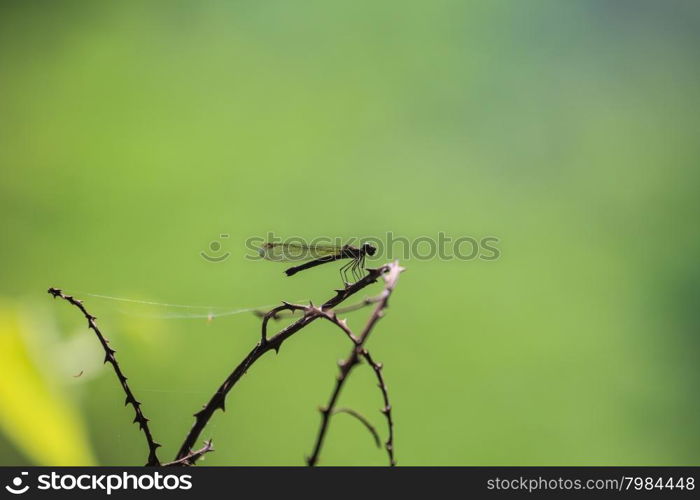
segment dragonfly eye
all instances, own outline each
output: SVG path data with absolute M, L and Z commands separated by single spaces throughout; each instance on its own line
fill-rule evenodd
M 372 245 L 368 243 L 364 243 L 366 244 L 363 244 L 363 248 L 366 254 L 373 256 L 376 252 L 377 248 Z

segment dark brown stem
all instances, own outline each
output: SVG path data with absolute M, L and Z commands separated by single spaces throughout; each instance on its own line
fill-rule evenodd
M 371 434 L 374 440 L 377 447 L 380 448 L 381 446 L 381 440 L 377 431 L 375 427 L 371 423 L 368 419 L 358 412 L 350 408 L 338 408 L 333 411 L 333 415 L 340 413 L 345 413 L 350 415 L 354 417 L 362 423 L 368 430 Z
M 297 310 L 291 310 L 284 308 L 279 308 L 279 310 L 257 310 L 253 311 L 253 314 L 261 318 L 263 318 L 269 314 L 271 319 L 278 320 L 290 318 L 296 315 Z M 334 308 L 334 312 L 337 314 L 343 314 L 361 309 L 377 302 L 382 299 L 379 295 L 372 297 L 365 297 L 362 301 L 343 307 Z
M 395 466 L 396 464 L 394 457 L 394 442 L 393 421 L 391 412 L 392 408 L 389 401 L 388 390 L 382 372 L 383 365 L 380 363 L 376 363 L 372 358 L 368 350 L 364 349 L 362 353 L 363 356 L 374 371 L 378 381 L 378 387 L 380 388 L 384 402 L 384 407 L 380 410 L 384 414 L 387 421 L 388 433 L 388 438 L 384 445 L 388 455 L 390 466 Z
M 336 379 L 336 383 L 326 406 L 320 408 L 322 418 L 312 454 L 307 459 L 307 464 L 312 467 L 317 463 L 330 420 L 344 384 L 355 365 L 359 363 L 360 356 L 364 356 L 365 349 L 363 347 L 376 323 L 383 317 L 385 310 L 388 306 L 388 301 L 396 285 L 400 273 L 404 270 L 397 262 L 393 262 L 384 276 L 385 284 L 384 289 L 379 296 L 379 300 L 362 332 L 349 355 L 339 363 L 339 374 Z M 395 464 L 391 455 L 391 465 Z
M 375 296 L 373 297 L 365 297 L 362 301 L 343 307 L 333 309 L 338 314 L 343 314 L 364 308 L 381 300 L 381 296 Z
M 69 295 L 65 295 L 60 289 L 53 288 L 49 288 L 47 292 L 55 298 L 59 297 L 68 302 L 79 309 L 88 321 L 88 327 L 93 330 L 99 341 L 105 353 L 104 363 L 110 362 L 126 396 L 125 404 L 130 404 L 133 406 L 135 413 L 134 423 L 138 423 L 146 438 L 149 450 L 147 466 L 156 466 L 160 465 L 156 451 L 161 445 L 154 441 L 150 430 L 148 424 L 149 419 L 145 417 L 140 407 L 142 405 L 135 397 L 127 382 L 127 378 L 123 373 L 116 359 L 115 354 L 116 351 L 109 346 L 109 342 L 100 331 L 96 323 L 96 317 L 89 313 L 83 305 L 81 301 Z
M 284 341 L 319 317 L 319 315 L 306 313 L 303 317 L 286 327 L 270 338 L 259 342 L 233 370 L 202 409 L 195 414 L 195 422 L 185 438 L 176 456 L 176 460 L 183 458 L 191 454 L 191 448 L 217 409 L 225 410 L 225 399 L 229 392 L 252 365 L 263 355 L 271 350 L 278 351 Z M 332 309 L 367 286 L 376 281 L 379 277 L 388 272 L 392 275 L 392 270 L 399 265 L 392 264 L 369 270 L 368 275 L 357 282 L 344 289 L 336 290 L 336 295 L 324 303 L 319 309 L 323 310 Z M 264 331 L 264 337 L 268 336 Z
M 340 328 L 347 336 L 353 344 L 358 345 L 360 341 L 354 334 L 350 328 L 349 328 L 345 319 L 342 320 L 338 319 L 337 314 L 333 311 L 327 311 L 319 310 L 313 312 L 326 319 Z
M 262 325 L 261 330 L 261 344 L 265 344 L 267 341 L 267 325 L 270 318 L 274 316 L 283 311 L 291 311 L 292 315 L 296 311 L 306 311 L 307 307 L 305 306 L 283 302 L 283 304 L 272 309 L 266 313 L 263 317 Z
M 180 459 L 164 464 L 164 466 L 189 466 L 194 465 L 197 460 L 207 453 L 214 451 L 212 444 L 212 439 L 205 441 L 204 447 L 191 453 L 184 457 Z

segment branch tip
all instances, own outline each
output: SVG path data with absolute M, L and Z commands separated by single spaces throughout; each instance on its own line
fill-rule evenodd
M 211 418 L 214 412 L 230 391 L 247 371 L 262 355 L 273 350 L 278 354 L 282 344 L 293 335 L 320 317 L 335 318 L 330 320 L 338 324 L 336 311 L 332 317 L 328 312 L 355 294 L 376 281 L 379 276 L 392 271 L 397 266 L 395 262 L 368 271 L 367 275 L 343 289 L 335 289 L 335 295 L 317 308 L 310 300 L 308 307 L 286 302 L 268 311 L 255 311 L 256 316 L 262 317 L 261 339 L 225 379 L 201 411 L 195 414 L 195 421 L 185 438 L 176 457 L 176 462 L 185 461 L 192 452 L 192 447 Z M 297 320 L 279 331 L 268 339 L 267 334 L 267 326 L 270 318 L 277 320 L 288 315 L 279 313 L 286 310 L 290 311 L 292 316 L 296 311 L 302 310 L 306 313 Z M 360 306 L 350 306 L 346 310 L 353 310 L 372 303 L 379 303 L 381 308 L 386 307 L 386 290 L 381 295 L 372 299 L 364 299 Z M 363 337 L 357 338 L 352 335 L 345 319 L 345 326 L 354 345 L 362 345 L 366 339 L 366 331 Z M 347 366 L 338 379 L 338 386 L 342 386 L 352 366 Z M 317 461 L 318 451 L 306 458 L 308 465 L 313 466 Z M 327 422 L 330 410 L 330 405 L 322 418 Z M 396 279 L 392 279 L 391 285 L 386 285 L 384 289 L 393 288 Z M 357 363 L 358 354 L 353 354 L 353 364 Z M 376 323 L 376 318 L 371 320 L 372 324 Z

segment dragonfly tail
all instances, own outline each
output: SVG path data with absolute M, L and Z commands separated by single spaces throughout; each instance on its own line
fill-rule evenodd
M 336 254 L 322 257 L 318 259 L 313 260 L 300 265 L 289 268 L 284 271 L 287 276 L 291 276 L 295 274 L 300 271 L 308 269 L 328 262 L 332 262 L 339 259 L 345 258 L 345 256 L 341 254 Z

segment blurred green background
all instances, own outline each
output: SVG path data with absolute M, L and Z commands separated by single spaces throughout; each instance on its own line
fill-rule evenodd
M 258 337 L 259 320 L 249 313 L 207 321 L 121 314 L 114 303 L 87 296 L 86 292 L 172 303 L 247 307 L 287 300 L 324 300 L 339 282 L 336 266 L 324 266 L 286 280 L 282 264 L 245 260 L 245 239 L 272 231 L 280 237 L 421 235 L 497 236 L 502 256 L 496 261 L 401 260 L 407 269 L 368 347 L 384 365 L 396 422 L 396 455 L 400 465 L 663 465 L 700 464 L 699 339 L 700 262 L 698 139 L 700 8 L 696 2 L 319 1 L 2 2 L 0 9 L 0 406 L 0 464 L 143 464 L 147 449 L 113 375 L 78 310 L 50 299 L 45 290 L 54 285 L 83 297 L 109 337 L 167 459 L 175 454 L 197 411 Z M 329 324 L 317 322 L 253 367 L 229 397 L 226 414 L 217 413 L 201 438 L 213 438 L 216 451 L 206 457 L 205 465 L 304 464 L 320 420 L 316 407 L 326 401 L 348 342 Z M 320 463 L 385 465 L 387 461 L 360 423 L 340 414 L 333 421 Z M 367 414 L 385 436 L 380 397 L 370 369 L 356 370 L 340 402 Z M 217 239 L 230 257 L 215 264 L 199 256 Z M 350 326 L 361 327 L 368 310 L 350 315 Z

